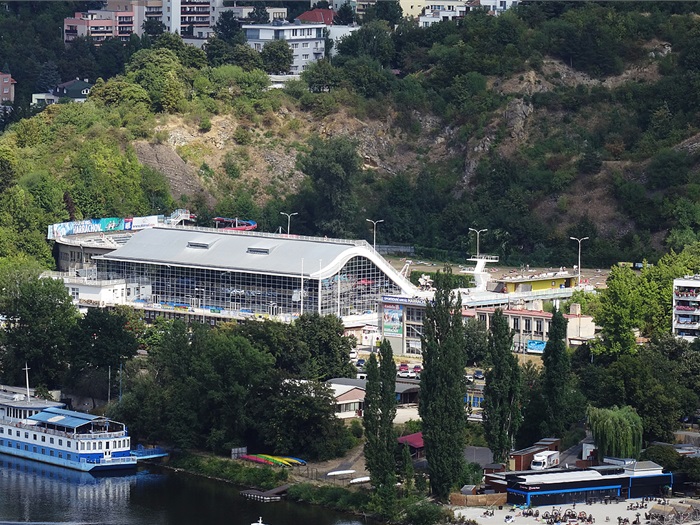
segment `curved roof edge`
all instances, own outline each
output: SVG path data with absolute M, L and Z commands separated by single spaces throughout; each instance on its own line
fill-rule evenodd
M 322 279 L 330 277 L 339 271 L 352 257 L 359 256 L 365 257 L 375 264 L 377 268 L 384 272 L 401 290 L 404 294 L 414 295 L 418 289 L 408 280 L 404 277 L 380 255 L 373 250 L 362 246 L 356 246 L 346 250 L 332 261 L 317 271 L 309 273 L 309 278 Z

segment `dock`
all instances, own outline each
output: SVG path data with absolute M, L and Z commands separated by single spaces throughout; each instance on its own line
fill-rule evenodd
M 130 451 L 131 456 L 135 457 L 139 460 L 145 460 L 161 458 L 166 457 L 169 455 L 165 450 L 160 447 L 153 447 L 147 448 L 140 444 L 137 449 Z
M 252 489 L 243 491 L 240 494 L 246 498 L 262 502 L 267 502 L 280 501 L 286 494 L 290 486 L 289 484 L 286 484 L 267 491 L 261 491 Z

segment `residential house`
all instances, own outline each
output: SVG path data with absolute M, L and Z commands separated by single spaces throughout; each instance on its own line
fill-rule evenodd
M 135 31 L 133 11 L 90 10 L 86 12 L 76 12 L 74 17 L 64 19 L 63 33 L 65 43 L 70 43 L 80 37 L 85 37 L 91 40 L 94 45 L 99 45 L 108 38 L 117 38 L 123 41 L 128 41 L 131 35 Z
M 0 105 L 10 105 L 14 103 L 15 95 L 15 87 L 16 81 L 12 78 L 10 73 L 8 69 L 4 69 L 0 73 Z
M 498 15 L 515 6 L 518 4 L 518 0 L 472 0 L 468 3 L 470 10 L 479 9 L 483 9 L 494 15 Z
M 438 22 L 455 20 L 464 17 L 469 8 L 464 1 L 454 0 L 431 0 L 429 4 L 425 6 L 423 14 L 419 18 L 419 27 L 428 27 Z
M 333 25 L 335 13 L 332 9 L 327 9 L 315 8 L 299 15 L 295 20 L 299 21 L 304 24 L 323 24 L 327 26 Z
M 323 58 L 325 50 L 324 24 L 303 24 L 299 22 L 292 24 L 277 21 L 270 24 L 253 24 L 243 25 L 242 28 L 245 33 L 248 45 L 257 51 L 261 51 L 264 45 L 275 40 L 285 40 L 293 51 L 293 62 L 290 69 L 290 73 L 299 73 L 306 69 L 308 65 Z
M 94 86 L 88 82 L 88 79 L 81 80 L 78 78 L 64 83 L 59 84 L 48 93 L 40 93 L 32 94 L 32 105 L 41 106 L 51 105 L 62 99 L 70 99 L 71 101 L 80 103 L 86 101 L 91 89 Z

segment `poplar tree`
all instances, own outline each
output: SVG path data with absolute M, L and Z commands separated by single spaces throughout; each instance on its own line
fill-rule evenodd
M 566 337 L 567 321 L 560 310 L 554 310 L 547 342 L 543 355 L 543 361 L 544 369 L 543 373 L 542 392 L 545 401 L 546 413 L 546 424 L 548 432 L 552 435 L 561 437 L 568 424 L 568 394 L 570 385 L 571 367 L 570 359 L 565 341 Z
M 395 382 L 396 372 L 391 344 L 385 339 L 379 347 L 379 363 L 373 353 L 367 364 L 367 379 L 363 417 L 366 439 L 364 450 L 366 467 L 370 474 L 371 481 L 376 490 L 373 496 L 373 503 L 379 513 L 388 518 L 392 518 L 396 512 L 396 463 L 395 459 L 396 441 L 393 424 L 396 414 Z
M 506 319 L 498 308 L 493 316 L 489 338 L 489 358 L 492 368 L 486 372 L 486 383 L 484 388 L 483 423 L 486 440 L 493 454 L 494 462 L 500 463 L 505 462 L 512 447 L 514 435 L 517 431 L 521 422 L 521 377 L 519 365 L 516 356 L 511 352 L 512 342 L 512 336 Z
M 461 302 L 459 296 L 453 294 L 449 286 L 451 271 L 447 266 L 443 272 L 438 272 L 435 279 L 436 289 L 433 302 L 427 304 L 423 327 L 424 333 L 422 338 L 424 371 L 421 375 L 421 400 L 419 412 L 423 422 L 423 436 L 429 469 L 431 493 L 443 501 L 448 497 L 451 488 L 457 482 L 465 467 L 463 453 L 466 416 L 463 399 L 465 395 L 464 364 L 465 335 L 461 312 Z

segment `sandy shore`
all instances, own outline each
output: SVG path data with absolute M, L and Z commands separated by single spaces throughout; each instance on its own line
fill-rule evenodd
M 596 525 L 618 525 L 618 518 L 628 519 L 630 524 L 636 519 L 638 513 L 642 525 L 646 523 L 644 516 L 657 502 L 647 502 L 647 509 L 628 510 L 628 504 L 633 503 L 641 503 L 641 500 L 637 499 L 624 502 L 604 504 L 600 503 L 589 504 L 579 503 L 575 505 L 547 506 L 536 507 L 540 514 L 539 518 L 523 516 L 520 509 L 513 510 L 513 506 L 504 506 L 502 510 L 494 508 L 494 516 L 483 517 L 485 507 L 452 507 L 456 516 L 463 516 L 467 519 L 472 519 L 483 525 L 493 525 L 505 523 L 505 519 L 508 515 L 513 517 L 513 522 L 517 525 L 535 525 L 545 523 L 540 516 L 546 511 L 550 512 L 554 509 L 564 512 L 569 509 L 573 509 L 577 515 L 582 511 L 593 516 Z M 679 504 L 684 498 L 668 498 L 667 504 Z M 572 525 L 577 522 L 573 520 Z

